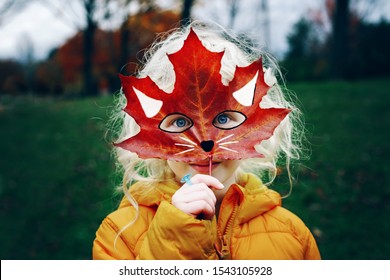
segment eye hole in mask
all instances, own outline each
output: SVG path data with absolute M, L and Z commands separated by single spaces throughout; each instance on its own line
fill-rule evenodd
M 159 127 L 162 130 L 166 132 L 173 133 L 180 133 L 184 132 L 193 126 L 193 121 L 187 116 L 181 113 L 173 113 L 168 115 L 160 122 Z
M 213 123 L 214 126 L 220 129 L 227 130 L 233 129 L 239 126 L 245 122 L 247 118 L 243 113 L 236 111 L 227 110 L 220 113 L 214 118 Z

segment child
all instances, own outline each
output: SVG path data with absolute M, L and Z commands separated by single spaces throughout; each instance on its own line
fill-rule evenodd
M 155 44 L 146 55 L 147 61 L 136 77 L 121 76 L 122 87 L 126 100 L 125 110 L 117 116 L 121 121 L 122 127 L 115 145 L 117 158 L 124 171 L 123 188 L 125 196 L 118 209 L 104 220 L 97 232 L 93 248 L 93 259 L 321 259 L 315 240 L 309 230 L 299 218 L 281 206 L 281 195 L 265 186 L 272 182 L 276 175 L 276 163 L 279 157 L 285 157 L 288 170 L 290 159 L 299 159 L 301 130 L 298 110 L 285 99 L 273 73 L 278 71 L 277 66 L 268 55 L 259 51 L 247 39 L 233 37 L 221 28 L 194 22 L 187 27 L 172 33 L 164 40 Z

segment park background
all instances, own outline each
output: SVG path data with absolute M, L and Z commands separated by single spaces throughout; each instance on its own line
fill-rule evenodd
M 312 1 L 220 0 L 213 1 L 199 0 L 74 0 L 70 1 L 22 0 L 5 0 L 0 6 L 0 259 L 90 259 L 95 232 L 104 217 L 116 208 L 122 196 L 114 191 L 120 182 L 111 153 L 111 142 L 106 136 L 109 114 L 112 109 L 114 94 L 120 89 L 117 73 L 131 74 L 136 68 L 136 64 L 157 33 L 185 23 L 187 18 L 211 20 L 255 39 L 279 59 L 288 89 L 295 93 L 305 117 L 310 158 L 294 165 L 296 180 L 291 196 L 283 200 L 283 205 L 300 216 L 315 235 L 323 259 L 390 259 L 390 188 L 389 184 L 390 72 L 390 7 L 388 1 L 372 0 L 316 0 Z M 43 16 L 37 12 L 37 6 L 43 7 L 63 24 L 68 26 L 67 37 L 45 53 L 36 40 L 50 25 L 24 33 L 15 39 L 12 24 L 24 22 L 26 30 Z M 289 191 L 285 170 L 280 170 L 281 176 L 272 187 L 284 194 Z

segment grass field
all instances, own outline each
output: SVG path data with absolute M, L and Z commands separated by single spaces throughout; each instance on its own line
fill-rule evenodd
M 0 259 L 90 259 L 92 242 L 97 228 L 104 217 L 116 207 L 119 197 L 114 194 L 114 188 L 119 179 L 114 176 L 114 165 L 110 153 L 110 145 L 104 138 L 107 113 L 112 102 L 111 97 L 101 97 L 94 99 L 70 100 L 60 100 L 25 97 L 0 96 L 0 242 Z M 283 201 L 284 205 L 300 216 L 314 233 L 324 259 L 390 259 L 390 244 L 388 235 L 390 231 L 390 166 L 389 162 L 390 96 L 390 81 L 383 79 L 350 83 L 334 82 L 293 84 L 289 86 L 298 96 L 306 121 L 311 152 L 311 158 L 295 167 L 299 171 L 292 195 Z M 275 189 L 285 193 L 288 189 L 288 185 L 275 185 Z

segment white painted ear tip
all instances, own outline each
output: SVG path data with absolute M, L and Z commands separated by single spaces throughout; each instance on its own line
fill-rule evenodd
M 137 96 L 143 110 L 146 116 L 146 117 L 151 118 L 158 114 L 163 104 L 164 103 L 160 100 L 154 99 L 148 96 L 144 93 L 133 87 L 133 89 Z
M 254 77 L 244 86 L 235 92 L 234 91 L 233 96 L 241 105 L 246 106 L 251 106 L 253 102 L 254 92 L 256 84 L 259 71 L 257 71 Z
M 267 69 L 263 68 L 264 74 L 264 80 L 267 85 L 271 87 L 276 84 L 277 80 L 275 76 L 273 75 L 271 67 Z

